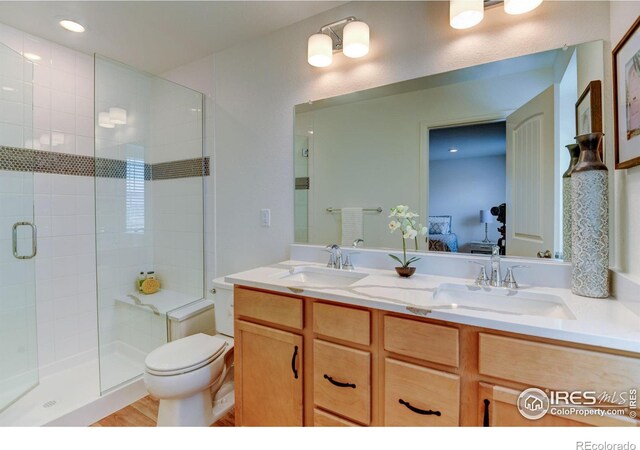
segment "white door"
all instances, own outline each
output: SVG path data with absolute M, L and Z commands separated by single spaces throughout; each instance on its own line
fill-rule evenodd
M 512 256 L 535 257 L 539 251 L 554 250 L 554 244 L 554 95 L 555 86 L 552 86 L 507 117 L 506 130 L 507 135 L 506 162 L 507 169 L 506 254 Z

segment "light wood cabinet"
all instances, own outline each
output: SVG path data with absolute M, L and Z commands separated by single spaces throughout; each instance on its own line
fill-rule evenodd
M 365 425 L 370 425 L 371 380 L 371 358 L 370 353 L 339 345 L 315 339 L 314 344 L 313 365 L 314 399 L 315 405 Z
M 459 376 L 392 359 L 385 358 L 385 373 L 384 426 L 459 426 L 460 384 Z
M 384 347 L 387 351 L 424 360 L 455 367 L 459 366 L 459 346 L 458 329 L 394 316 L 384 316 Z
M 623 391 L 640 386 L 640 354 L 605 349 L 371 309 L 236 286 L 235 310 L 236 338 L 235 356 L 236 370 L 236 421 L 237 425 L 351 426 L 638 426 L 640 422 L 627 416 L 600 416 L 595 414 L 563 416 L 550 413 L 537 420 L 525 419 L 517 409 L 517 399 L 521 392 L 530 387 L 555 390 Z
M 346 341 L 352 343 L 368 346 L 370 343 L 370 317 L 371 313 L 367 310 L 350 308 L 317 302 L 313 302 L 313 330 L 315 334 Z
M 479 333 L 479 374 L 521 383 L 528 386 L 538 386 L 552 389 L 575 390 L 592 390 L 598 392 L 625 391 L 638 385 L 640 370 L 640 359 L 588 350 L 517 339 L 486 333 Z
M 483 426 L 524 427 L 571 427 L 604 426 L 608 427 L 617 426 L 638 426 L 638 421 L 625 416 L 600 416 L 593 408 L 583 407 L 584 414 L 561 415 L 555 415 L 551 410 L 541 418 L 536 420 L 529 420 L 520 413 L 517 406 L 517 401 L 521 391 L 497 385 L 492 385 L 481 383 L 479 391 L 481 398 L 482 412 L 481 410 Z
M 301 370 L 303 354 L 303 340 L 301 336 L 292 333 L 242 321 L 236 321 L 235 330 L 236 343 L 235 352 L 236 378 L 236 419 L 239 426 L 303 426 L 303 374 Z
M 329 413 L 320 409 L 316 408 L 313 410 L 314 418 L 313 426 L 318 427 L 356 427 L 360 426 L 360 425 Z

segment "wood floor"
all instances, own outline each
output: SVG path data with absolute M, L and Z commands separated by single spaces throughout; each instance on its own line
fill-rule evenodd
M 159 402 L 148 395 L 134 403 L 114 413 L 91 425 L 93 427 L 156 427 Z M 214 427 L 235 427 L 235 420 L 234 409 L 212 425 Z

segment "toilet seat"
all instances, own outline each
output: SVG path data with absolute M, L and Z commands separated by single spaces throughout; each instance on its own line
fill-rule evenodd
M 225 340 L 214 336 L 199 333 L 166 344 L 156 349 L 149 353 L 145 360 L 146 372 L 153 375 L 160 376 L 172 376 L 191 372 L 207 365 L 219 358 L 224 352 L 228 344 Z

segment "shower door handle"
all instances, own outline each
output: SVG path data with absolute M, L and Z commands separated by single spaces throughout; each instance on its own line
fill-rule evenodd
M 33 223 L 29 222 L 18 222 L 13 225 L 12 230 L 12 244 L 13 256 L 18 259 L 31 259 L 36 256 L 37 252 L 37 231 L 36 227 Z M 17 234 L 19 226 L 28 226 L 31 228 L 32 242 L 32 250 L 30 255 L 18 255 L 18 242 Z

